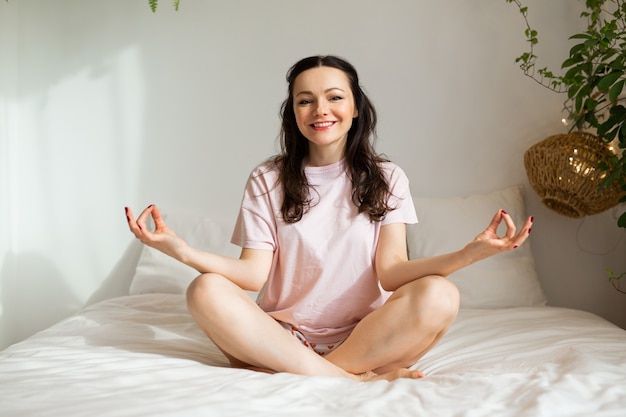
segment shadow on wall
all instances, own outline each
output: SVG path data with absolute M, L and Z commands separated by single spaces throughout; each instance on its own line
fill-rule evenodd
M 107 277 L 100 286 L 89 298 L 85 305 L 87 306 L 106 299 L 128 295 L 130 286 L 143 246 L 138 240 L 133 240 L 129 245 L 120 259 L 113 268 Z
M 80 301 L 67 286 L 60 272 L 50 260 L 36 253 L 13 254 L 9 253 L 5 257 L 0 275 L 0 285 L 2 289 L 0 296 L 0 304 L 2 311 L 0 318 L 0 349 L 1 349 L 45 328 L 66 317 L 82 306 Z M 15 266 L 19 266 L 19 277 L 12 274 L 18 270 Z

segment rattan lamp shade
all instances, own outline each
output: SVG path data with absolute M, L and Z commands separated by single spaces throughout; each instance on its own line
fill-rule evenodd
M 604 141 L 591 134 L 582 132 L 573 133 L 553 135 L 534 145 L 527 150 L 524 156 L 524 162 L 529 181 L 532 187 L 538 194 L 546 206 L 555 211 L 568 217 L 577 218 L 602 212 L 618 204 L 622 193 L 616 183 L 611 189 L 598 189 L 607 173 L 597 168 L 601 161 L 607 162 L 612 153 Z

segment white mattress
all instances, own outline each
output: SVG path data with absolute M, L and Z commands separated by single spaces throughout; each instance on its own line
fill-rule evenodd
M 0 416 L 301 416 L 530 416 L 626 416 L 626 332 L 594 315 L 574 310 L 545 307 L 519 308 L 496 310 L 462 310 L 455 324 L 441 342 L 415 366 L 428 374 L 424 379 L 369 383 L 359 383 L 336 378 L 280 374 L 272 375 L 228 368 L 226 359 L 195 325 L 187 313 L 182 295 L 164 294 L 147 294 L 117 298 L 99 303 L 0 353 Z

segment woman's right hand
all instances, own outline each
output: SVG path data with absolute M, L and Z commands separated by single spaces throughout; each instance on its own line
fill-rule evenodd
M 166 225 L 158 208 L 154 205 L 150 205 L 142 212 L 135 221 L 132 209 L 125 207 L 126 216 L 129 228 L 136 238 L 146 245 L 156 249 L 164 253 L 177 259 L 180 259 L 182 251 L 188 247 L 186 242 L 180 238 Z M 154 230 L 151 232 L 146 224 L 148 217 L 152 217 L 154 224 Z

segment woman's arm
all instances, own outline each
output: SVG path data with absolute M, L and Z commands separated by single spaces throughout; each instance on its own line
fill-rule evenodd
M 151 205 L 142 212 L 136 221 L 131 210 L 126 208 L 127 221 L 131 231 L 141 242 L 170 256 L 203 273 L 217 273 L 229 279 L 244 290 L 259 291 L 267 279 L 273 261 L 273 251 L 269 250 L 243 249 L 238 259 L 205 252 L 191 247 L 182 239 L 177 236 L 165 223 L 156 205 Z M 154 222 L 154 230 L 150 231 L 145 223 L 150 216 Z
M 407 283 L 425 276 L 432 275 L 447 276 L 464 267 L 499 253 L 518 248 L 527 238 L 531 230 L 533 218 L 528 218 L 520 232 L 516 235 L 516 228 L 510 216 L 504 210 L 500 210 L 494 216 L 489 226 L 472 241 L 463 248 L 454 252 L 431 257 L 408 260 L 406 244 L 406 225 L 402 223 L 389 224 L 381 227 L 380 235 L 376 255 L 376 271 L 382 286 L 385 290 L 392 291 Z M 496 234 L 499 224 L 504 221 L 507 227 L 506 234 L 502 238 Z

